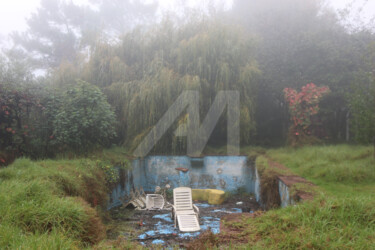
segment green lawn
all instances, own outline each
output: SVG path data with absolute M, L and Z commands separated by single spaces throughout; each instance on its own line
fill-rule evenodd
M 295 173 L 307 179 L 321 187 L 329 193 L 338 197 L 345 197 L 362 196 L 374 199 L 375 195 L 375 161 L 373 157 L 373 147 L 342 145 L 336 146 L 311 146 L 298 149 L 286 148 L 276 149 L 267 151 L 267 155 L 277 162 L 281 163 L 289 168 Z
M 235 223 L 231 226 L 242 229 L 239 238 L 248 240 L 248 244 L 238 244 L 238 239 L 233 237 L 233 245 L 237 248 L 268 249 L 375 249 L 375 164 L 372 147 L 341 145 L 337 146 L 312 146 L 297 149 L 289 148 L 267 150 L 266 155 L 273 160 L 283 164 L 296 174 L 306 178 L 320 187 L 314 201 L 301 203 L 296 206 L 291 206 L 284 209 L 277 209 L 266 212 L 261 217 L 247 219 L 239 223 Z

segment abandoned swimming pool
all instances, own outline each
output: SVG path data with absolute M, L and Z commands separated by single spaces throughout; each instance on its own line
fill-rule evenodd
M 260 178 L 256 167 L 253 161 L 244 156 L 208 156 L 200 158 L 194 158 L 186 156 L 149 156 L 142 159 L 134 159 L 130 170 L 120 170 L 120 181 L 113 189 L 110 194 L 110 201 L 108 205 L 108 209 L 121 206 L 123 201 L 130 195 L 131 190 L 142 188 L 146 192 L 154 192 L 156 186 L 164 187 L 168 183 L 172 189 L 176 187 L 185 186 L 202 189 L 209 188 L 222 190 L 226 192 L 234 192 L 242 190 L 255 196 L 256 201 L 262 204 L 260 193 Z M 281 208 L 294 203 L 288 188 L 282 180 L 279 180 L 279 191 L 281 203 Z M 186 173 L 175 168 L 183 168 L 188 170 Z
M 108 209 L 121 205 L 125 197 L 129 196 L 131 190 L 142 188 L 146 192 L 153 192 L 156 186 L 163 187 L 168 184 L 172 189 L 177 187 L 184 186 L 202 189 L 218 189 L 227 192 L 235 192 L 240 189 L 255 196 L 256 200 L 259 201 L 259 177 L 253 163 L 245 156 L 208 156 L 200 158 L 193 158 L 186 156 L 149 156 L 142 159 L 133 160 L 131 170 L 122 171 L 122 181 L 112 190 Z M 177 169 L 186 169 L 186 172 Z
M 241 196 L 234 196 L 235 200 L 221 206 L 214 206 L 203 203 L 198 204 L 202 206 L 201 222 L 201 231 L 194 233 L 181 233 L 175 228 L 168 211 L 126 211 L 133 215 L 124 220 L 131 226 L 140 225 L 131 237 L 145 245 L 155 244 L 172 245 L 196 237 L 202 232 L 209 229 L 214 233 L 220 232 L 220 219 L 226 214 L 247 212 L 251 213 L 263 206 L 260 194 L 261 182 L 255 163 L 244 156 L 208 156 L 200 158 L 193 158 L 186 156 L 149 156 L 142 159 L 132 160 L 131 169 L 125 170 L 119 168 L 121 180 L 112 190 L 108 207 L 115 215 L 124 211 L 120 206 L 130 198 L 131 191 L 142 189 L 147 193 L 153 193 L 157 186 L 161 187 L 170 186 L 171 190 L 176 187 L 185 186 L 195 189 L 218 189 L 230 194 L 241 192 Z M 278 189 L 282 207 L 295 203 L 289 194 L 288 188 L 280 179 Z M 237 206 L 236 202 L 245 202 L 246 206 Z

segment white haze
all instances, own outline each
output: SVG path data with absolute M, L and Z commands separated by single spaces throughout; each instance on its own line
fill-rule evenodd
M 26 29 L 26 20 L 32 13 L 36 11 L 39 5 L 40 0 L 0 0 L 0 44 L 5 42 L 12 31 L 22 31 Z M 368 20 L 375 15 L 375 1 L 367 1 L 364 10 L 363 8 L 361 19 Z M 169 10 L 173 11 L 180 0 L 159 0 L 160 7 L 165 10 Z M 331 6 L 337 9 L 343 8 L 354 0 L 328 0 Z M 188 2 L 189 7 L 196 7 L 209 2 L 209 0 L 184 0 Z M 72 0 L 72 2 L 79 4 L 83 4 L 87 2 L 86 0 Z M 231 6 L 232 0 L 226 0 L 227 4 L 227 8 Z M 353 8 L 357 8 L 361 7 L 357 4 L 353 4 Z M 361 0 L 356 2 L 362 2 Z

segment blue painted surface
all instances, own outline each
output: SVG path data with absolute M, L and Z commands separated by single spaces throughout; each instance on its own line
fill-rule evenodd
M 229 209 L 221 208 L 223 209 L 216 209 L 211 212 L 217 212 L 232 213 L 242 213 L 242 209 L 237 208 L 233 208 Z
M 279 191 L 281 203 L 281 207 L 284 207 L 295 204 L 295 203 L 292 197 L 290 197 L 290 194 L 288 186 L 283 182 L 280 179 L 278 185 L 279 187 Z
M 206 203 L 195 203 L 196 206 L 200 208 L 206 208 L 214 206 Z
M 112 190 L 110 203 L 108 209 L 121 205 L 121 199 L 125 201 L 133 188 L 142 188 L 147 192 L 154 192 L 156 186 L 164 187 L 168 183 L 172 189 L 181 186 L 185 186 L 202 189 L 210 188 L 234 192 L 240 188 L 245 190 L 246 192 L 255 194 L 257 201 L 259 201 L 259 178 L 255 166 L 248 166 L 247 160 L 247 156 L 209 156 L 201 158 L 191 158 L 187 156 L 149 156 L 142 159 L 135 159 L 132 163 L 132 169 L 125 172 L 124 183 L 120 183 Z M 189 172 L 184 172 L 176 170 L 177 167 L 187 168 Z
M 159 239 L 155 239 L 157 240 L 152 241 L 152 244 L 165 244 L 165 241 Z
M 260 205 L 262 203 L 260 195 L 260 177 L 258 171 L 256 167 L 254 167 L 255 171 L 254 169 L 255 174 L 254 183 L 254 192 L 256 200 Z
M 213 234 L 217 234 L 220 233 L 220 218 L 208 217 L 203 217 L 202 216 L 201 221 L 203 221 L 203 225 L 201 226 L 201 230 L 204 231 L 210 229 Z
M 170 222 L 172 223 L 173 221 L 171 217 L 171 213 L 167 213 L 169 214 L 161 214 L 153 216 L 153 218 L 156 218 L 166 220 L 164 221 Z
M 161 219 L 154 225 L 153 230 L 149 230 L 139 235 L 138 237 L 141 241 L 139 242 L 143 245 L 146 245 L 142 240 L 146 240 L 150 237 L 158 237 L 162 238 L 162 236 L 174 234 L 177 237 L 181 239 L 188 239 L 197 237 L 203 232 L 210 229 L 212 233 L 216 234 L 220 233 L 220 218 L 218 217 L 204 216 L 200 217 L 200 224 L 201 230 L 196 232 L 180 232 L 177 227 L 176 229 L 172 220 L 170 220 L 170 213 L 166 214 L 162 214 L 154 215 L 153 218 Z M 233 208 L 229 209 L 221 208 L 223 209 L 214 210 L 214 212 L 229 213 L 241 213 L 241 209 L 237 208 Z M 151 244 L 164 244 L 160 242 L 164 240 L 157 239 L 153 241 L 152 240 Z M 205 207 L 209 208 L 213 206 L 205 203 L 200 203 L 201 207 Z

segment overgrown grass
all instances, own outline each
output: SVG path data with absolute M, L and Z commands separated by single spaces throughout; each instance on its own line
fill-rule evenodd
M 372 147 L 340 145 L 338 146 L 311 146 L 297 149 L 287 148 L 268 150 L 267 156 L 289 168 L 294 173 L 302 176 L 320 186 L 314 200 L 282 209 L 271 210 L 256 218 L 251 218 L 241 222 L 237 222 L 232 225 L 228 221 L 228 227 L 241 228 L 241 233 L 231 237 L 235 248 L 270 249 L 375 249 L 375 164 Z M 236 237 L 248 240 L 246 244 L 238 244 Z M 218 239 L 225 239 L 222 243 L 228 245 L 228 239 L 224 235 Z M 267 164 L 267 157 L 257 163 Z
M 329 192 L 336 196 L 370 195 L 373 199 L 375 196 L 375 161 L 373 157 L 373 147 L 365 146 L 337 145 L 339 146 L 309 146 L 297 149 L 289 148 L 285 148 L 270 150 L 267 153 L 272 159 L 283 164 L 299 175 L 322 187 Z
M 284 209 L 273 210 L 269 211 L 263 215 L 254 219 L 250 218 L 236 226 L 241 228 L 242 231 L 239 237 L 248 239 L 247 245 L 236 246 L 236 248 L 271 249 L 372 249 L 375 245 L 375 212 L 374 208 L 375 204 L 374 200 L 370 200 L 354 197 L 350 199 L 340 199 L 323 197 L 319 197 L 312 202 L 308 202 L 295 206 L 288 207 Z
M 128 148 L 122 147 L 112 147 L 108 149 L 102 149 L 91 153 L 89 157 L 90 159 L 99 160 L 103 162 L 107 162 L 113 165 L 119 166 L 120 165 L 125 167 L 129 167 L 129 161 L 132 157 L 131 153 L 130 153 Z
M 90 160 L 67 160 L 54 161 L 50 160 L 35 162 L 25 159 L 18 159 L 10 166 L 0 171 L 0 249 L 78 249 L 98 242 L 104 238 L 106 232 L 94 207 L 100 204 L 105 205 L 107 192 L 103 172 Z
M 258 155 L 260 155 L 265 154 L 266 150 L 265 148 L 257 146 L 241 146 L 240 149 L 240 155 L 246 156 L 251 160 L 255 160 Z M 206 146 L 203 151 L 202 156 L 208 155 L 207 156 L 217 155 L 220 156 L 226 156 L 228 155 L 227 146 L 217 146 L 219 147 Z

